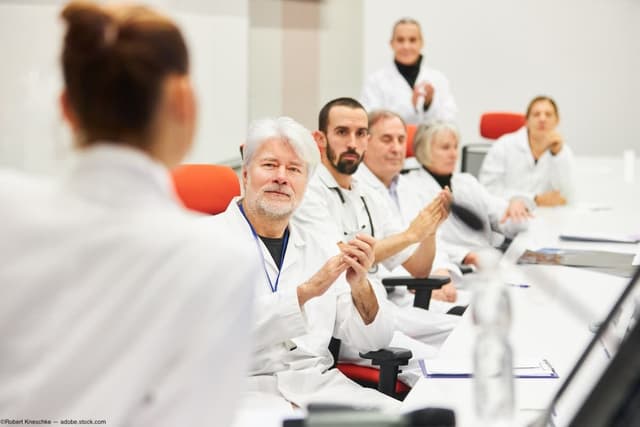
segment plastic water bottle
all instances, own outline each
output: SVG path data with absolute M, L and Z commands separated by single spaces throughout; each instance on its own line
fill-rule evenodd
M 492 252 L 480 253 L 479 277 L 475 286 L 471 304 L 473 319 L 476 326 L 476 335 L 473 356 L 473 381 L 475 410 L 479 426 L 507 426 L 512 424 L 514 407 L 513 359 L 512 348 L 509 341 L 509 332 L 511 321 L 511 307 L 509 295 L 499 268 L 499 254 Z

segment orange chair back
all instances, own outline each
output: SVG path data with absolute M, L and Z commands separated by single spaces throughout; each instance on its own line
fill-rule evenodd
M 176 192 L 186 208 L 208 214 L 217 214 L 222 212 L 226 209 L 233 197 L 240 195 L 240 185 L 238 177 L 231 167 L 227 166 L 210 164 L 185 164 L 177 167 L 171 172 Z
M 407 158 L 415 156 L 414 155 L 413 148 L 414 140 L 417 130 L 417 125 L 413 124 L 407 124 L 406 127 L 407 135 L 406 142 L 407 140 L 406 147 L 406 156 Z
M 497 139 L 507 133 L 515 132 L 525 124 L 526 118 L 524 114 L 508 112 L 490 112 L 482 114 L 480 122 L 480 133 L 484 138 L 493 139 Z

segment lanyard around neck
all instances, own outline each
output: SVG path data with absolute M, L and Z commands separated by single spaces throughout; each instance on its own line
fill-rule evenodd
M 280 260 L 277 266 L 278 270 L 275 282 L 274 284 L 271 279 L 267 270 L 266 263 L 257 232 L 251 223 L 248 219 L 245 213 L 241 201 L 238 204 L 239 209 L 249 226 L 253 236 L 256 243 L 257 249 L 261 259 L 266 278 L 267 278 L 270 288 L 273 293 L 277 292 L 280 276 L 288 242 L 289 236 L 289 228 L 285 229 L 283 245 L 281 251 Z

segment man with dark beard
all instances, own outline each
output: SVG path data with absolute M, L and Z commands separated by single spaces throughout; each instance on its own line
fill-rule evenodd
M 435 236 L 437 228 L 447 216 L 447 208 L 450 201 L 450 191 L 442 191 L 430 204 L 423 208 L 405 230 L 399 218 L 395 218 L 385 199 L 368 185 L 358 181 L 354 174 L 363 160 L 369 142 L 368 115 L 360 103 L 352 98 L 338 98 L 327 103 L 319 113 L 319 129 L 313 133 L 321 154 L 321 161 L 309 183 L 300 207 L 293 214 L 293 223 L 315 235 L 315 239 L 321 242 L 349 241 L 356 235 L 369 234 L 375 238 L 374 255 L 375 262 L 368 277 L 377 294 L 380 306 L 394 316 L 395 330 L 391 346 L 408 347 L 417 358 L 435 357 L 440 345 L 459 321 L 460 317 L 418 308 L 397 306 L 386 297 L 386 293 L 376 274 L 378 262 L 390 271 L 401 265 L 413 276 L 426 278 L 431 272 L 436 245 Z M 347 343 L 342 343 L 340 360 L 363 363 L 358 357 L 358 353 Z M 403 370 L 402 379 L 412 385 L 421 375 L 416 363 Z
M 375 247 L 375 263 L 382 262 L 390 271 L 401 264 L 412 276 L 425 277 L 430 274 L 435 250 L 435 233 L 440 223 L 446 219 L 450 193 L 444 190 L 426 207 L 422 210 L 405 230 L 398 227 L 399 223 L 385 207 L 385 201 L 377 194 L 359 185 L 353 175 L 364 158 L 368 142 L 368 116 L 363 106 L 353 98 L 337 98 L 326 104 L 319 113 L 319 129 L 313 133 L 321 152 L 321 163 L 310 182 L 302 204 L 294 215 L 294 221 L 306 227 L 314 227 L 321 235 L 331 239 L 348 241 L 358 233 L 366 233 L 377 239 Z

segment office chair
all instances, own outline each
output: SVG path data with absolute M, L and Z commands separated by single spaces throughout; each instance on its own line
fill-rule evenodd
M 406 141 L 406 158 L 414 157 L 414 141 L 417 130 L 417 125 L 413 124 L 407 124 L 406 127 L 407 136 Z
M 526 120 L 524 114 L 508 112 L 487 112 L 482 115 L 480 121 L 480 135 L 486 139 L 495 140 L 505 134 L 517 131 L 525 124 Z M 462 146 L 461 172 L 469 172 L 477 178 L 483 161 L 492 143 L 473 143 Z
M 210 164 L 182 164 L 171 171 L 176 192 L 186 208 L 203 213 L 213 215 L 223 212 L 227 207 L 233 197 L 240 195 L 240 185 L 238 177 L 231 167 L 227 166 Z
M 335 363 L 339 360 L 339 353 L 341 344 L 340 340 L 334 337 L 330 343 L 329 348 L 334 360 L 334 366 L 349 378 L 363 386 L 373 388 L 391 397 L 401 400 L 407 395 L 411 388 L 397 378 L 400 371 L 400 366 L 407 365 L 409 360 L 413 356 L 410 350 L 402 348 L 391 347 L 359 354 L 363 359 L 370 359 L 373 366 L 379 366 L 380 369 L 346 362 Z M 401 277 L 388 277 L 381 280 L 388 292 L 398 286 L 405 286 L 409 289 L 415 291 L 414 302 L 414 307 L 428 309 L 432 291 L 450 282 L 450 278 L 443 276 L 432 276 L 425 278 Z

